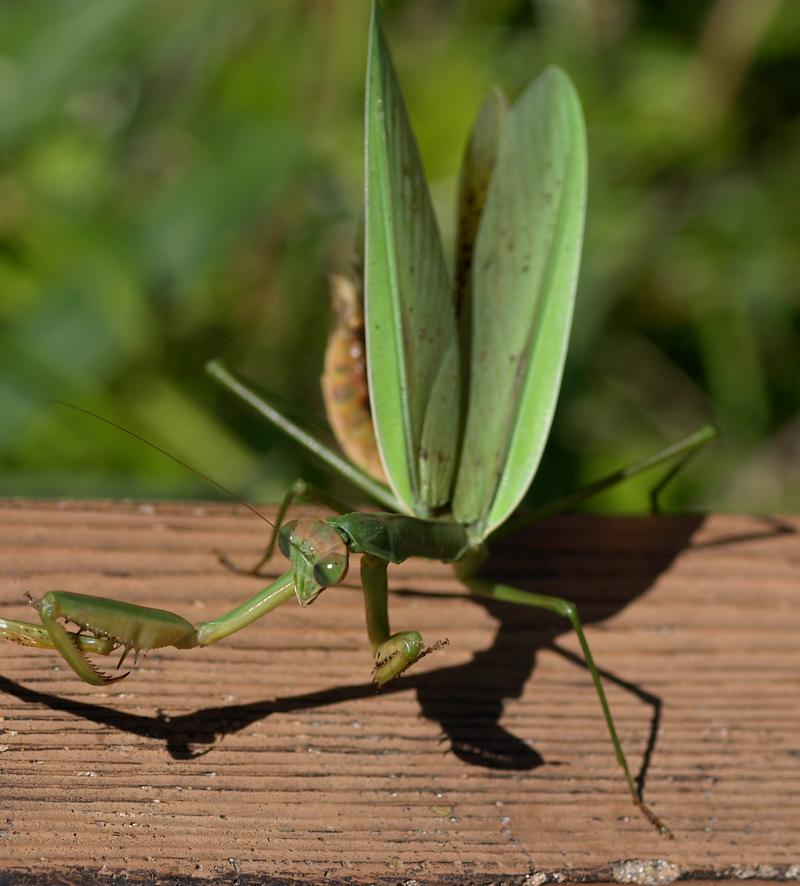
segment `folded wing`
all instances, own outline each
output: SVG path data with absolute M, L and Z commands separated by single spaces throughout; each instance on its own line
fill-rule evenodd
M 457 455 L 459 427 L 459 353 L 453 292 L 445 263 L 442 244 L 416 142 L 412 133 L 381 26 L 377 4 L 373 4 L 367 77 L 366 114 L 366 220 L 365 271 L 367 348 L 370 394 L 377 439 L 386 473 L 395 494 L 409 512 L 423 517 L 449 501 Z
M 466 425 L 452 508 L 456 521 L 472 526 L 474 536 L 485 537 L 516 508 L 535 474 L 552 422 L 568 344 L 580 259 L 586 199 L 586 156 L 585 129 L 579 100 L 570 79 L 559 68 L 550 68 L 528 87 L 509 111 L 475 242 L 470 283 L 470 334 Z

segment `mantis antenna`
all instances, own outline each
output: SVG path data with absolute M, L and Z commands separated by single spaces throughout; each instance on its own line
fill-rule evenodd
M 245 507 L 276 531 L 276 526 L 249 502 L 223 485 L 153 442 L 133 431 L 109 419 L 77 405 L 56 399 L 50 399 L 48 402 L 71 409 L 114 428 L 126 434 L 171 460 Z

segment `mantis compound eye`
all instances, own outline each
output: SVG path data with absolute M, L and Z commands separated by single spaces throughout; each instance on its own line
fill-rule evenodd
M 314 565 L 313 572 L 314 580 L 323 587 L 334 585 L 342 581 L 346 576 L 348 569 L 348 558 L 337 554 L 333 554 L 322 558 Z
M 278 546 L 282 554 L 289 559 L 291 555 L 294 533 L 300 520 L 294 520 L 284 524 L 279 530 L 278 539 Z

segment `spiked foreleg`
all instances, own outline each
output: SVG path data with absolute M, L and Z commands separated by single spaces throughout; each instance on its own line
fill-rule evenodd
M 45 627 L 32 623 L 10 619 L 0 619 L 0 639 L 6 639 L 26 647 L 49 649 L 57 649 Z M 103 655 L 108 655 L 116 648 L 116 644 L 110 639 L 76 633 L 72 635 L 74 642 L 82 652 Z
M 57 650 L 75 673 L 85 681 L 94 685 L 104 685 L 124 678 L 129 672 L 112 676 L 101 671 L 87 658 L 87 653 L 107 655 L 122 649 L 118 669 L 130 652 L 138 653 L 169 646 L 184 649 L 211 644 L 245 627 L 271 610 L 295 596 L 295 583 L 290 570 L 258 594 L 230 612 L 216 619 L 195 626 L 180 616 L 165 610 L 141 606 L 105 598 L 61 591 L 50 591 L 37 601 L 31 601 L 43 622 L 41 626 L 21 621 L 0 619 L 0 637 L 26 646 Z M 78 631 L 68 631 L 63 623 L 76 624 Z
M 170 645 L 180 648 L 189 648 L 196 645 L 195 630 L 192 624 L 179 616 L 164 610 L 150 608 L 104 598 L 59 591 L 50 591 L 41 600 L 34 603 L 50 640 L 76 674 L 91 685 L 104 685 L 125 678 L 129 672 L 114 676 L 106 674 L 91 663 L 77 638 L 85 631 L 116 648 L 123 648 L 120 666 L 131 649 L 136 653 Z M 68 632 L 59 619 L 63 619 L 78 625 L 79 633 Z

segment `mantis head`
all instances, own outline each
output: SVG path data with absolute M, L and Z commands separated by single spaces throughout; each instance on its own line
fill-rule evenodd
M 349 561 L 346 543 L 334 527 L 323 521 L 310 518 L 302 518 L 285 523 L 280 529 L 278 542 L 280 549 L 293 565 L 296 594 L 302 606 L 312 602 L 324 588 L 341 582 L 347 574 Z

